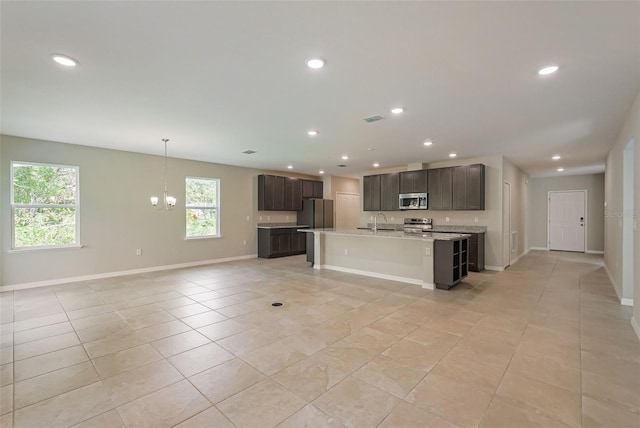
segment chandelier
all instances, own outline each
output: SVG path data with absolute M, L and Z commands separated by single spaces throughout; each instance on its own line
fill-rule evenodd
M 172 196 L 168 195 L 167 184 L 167 142 L 170 140 L 165 138 L 161 140 L 164 142 L 164 171 L 163 175 L 164 181 L 164 188 L 162 201 L 162 205 L 158 206 L 159 198 L 155 196 L 153 196 L 150 198 L 152 206 L 158 209 L 162 209 L 171 210 L 176 204 L 176 198 Z

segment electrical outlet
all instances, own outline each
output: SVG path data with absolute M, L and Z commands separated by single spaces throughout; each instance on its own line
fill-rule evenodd
M 344 255 L 347 256 L 348 254 L 348 249 L 344 249 Z
M 431 250 L 428 246 L 426 249 L 425 247 L 425 255 L 431 255 Z
M 370 216 L 370 221 L 373 221 L 373 216 Z
M 286 218 L 287 222 L 289 220 L 289 216 L 287 214 Z
M 393 221 L 394 221 L 394 217 L 391 217 L 390 220 Z
M 142 252 L 142 249 L 136 249 L 136 254 L 137 256 L 141 256 Z
M 247 240 L 243 240 L 243 245 L 247 245 Z
M 261 216 L 259 216 L 259 220 L 262 221 L 263 219 L 263 217 Z
M 448 222 L 450 221 L 450 219 L 447 215 L 447 217 L 445 217 L 445 221 Z
M 250 221 L 250 216 L 246 216 L 246 221 Z
M 267 216 L 267 220 L 270 220 L 270 216 Z
M 474 217 L 474 222 L 476 223 L 480 222 L 479 221 L 478 217 Z

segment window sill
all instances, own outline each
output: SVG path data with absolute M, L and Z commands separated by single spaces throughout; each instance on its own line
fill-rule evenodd
M 185 237 L 185 241 L 197 240 L 216 239 L 222 238 L 222 235 L 216 235 L 214 236 L 205 236 L 189 237 Z
M 73 250 L 78 250 L 84 248 L 84 245 L 75 245 L 73 246 L 66 246 L 46 247 L 24 248 L 16 249 L 12 249 L 8 250 L 8 253 L 16 253 L 14 254 L 25 253 L 37 252 L 48 251 Z

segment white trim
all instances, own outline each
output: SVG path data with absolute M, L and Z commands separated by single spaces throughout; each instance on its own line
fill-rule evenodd
M 546 251 L 550 251 L 548 247 L 531 247 L 530 246 L 529 251 L 533 250 Z
M 628 306 L 633 307 L 634 303 L 633 299 L 623 298 L 621 300 L 621 305 L 626 306 Z
M 600 250 L 588 250 L 584 252 L 588 254 L 597 254 L 604 255 L 604 251 Z
M 514 264 L 521 258 L 529 253 L 529 250 L 526 250 L 526 251 L 519 255 L 514 258 L 511 262 L 513 264 Z
M 504 267 L 494 266 L 485 265 L 485 270 L 501 272 L 505 270 L 505 268 Z
M 27 283 L 0 286 L 0 292 L 11 291 L 33 288 L 70 283 L 90 280 L 101 279 L 160 271 L 178 269 L 213 264 L 257 258 L 257 254 L 249 255 L 215 259 L 161 266 L 103 273 L 97 274 L 63 278 L 50 280 Z
M 603 265 L 610 281 L 612 283 L 614 290 L 616 293 L 618 300 L 621 301 L 622 299 L 622 290 L 619 290 L 615 281 L 606 263 L 606 261 Z
M 355 269 L 341 267 L 330 265 L 323 265 L 319 267 L 314 266 L 314 268 L 321 269 L 325 269 L 342 272 L 366 276 L 400 282 L 407 283 L 415 285 L 419 285 L 423 288 L 431 290 L 435 289 L 434 288 L 434 284 L 428 283 L 418 279 L 397 276 Z
M 632 317 L 631 319 L 631 323 L 632 327 L 636 334 L 639 340 L 640 340 L 640 324 L 636 321 L 635 317 Z

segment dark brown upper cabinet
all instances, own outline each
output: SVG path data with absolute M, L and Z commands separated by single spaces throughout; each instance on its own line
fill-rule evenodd
M 384 174 L 381 176 L 380 197 L 380 211 L 399 211 L 399 173 L 392 173 L 390 174 Z
M 395 211 L 399 210 L 399 203 L 398 199 L 399 191 L 399 173 L 393 173 L 391 174 L 382 174 L 363 177 L 363 191 L 364 195 L 363 206 L 363 211 Z
M 414 193 L 424 193 L 428 192 L 428 170 L 416 170 L 412 171 L 401 172 L 399 175 L 399 194 Z
M 302 198 L 323 198 L 323 181 L 306 180 L 302 180 Z
M 481 164 L 469 165 L 454 167 L 453 182 L 453 210 L 485 210 L 485 166 Z
M 265 211 L 281 211 L 285 210 L 285 177 L 270 175 L 258 175 L 258 210 Z
M 301 179 L 287 177 L 285 179 L 284 210 L 287 211 L 297 211 L 302 210 L 302 191 L 303 183 Z
M 428 206 L 430 210 L 452 210 L 453 208 L 452 192 L 453 180 L 453 168 L 449 167 L 445 168 L 428 169 Z
M 370 176 L 363 176 L 363 191 L 364 195 L 363 202 L 363 211 L 380 211 L 380 195 L 381 175 L 374 175 Z

